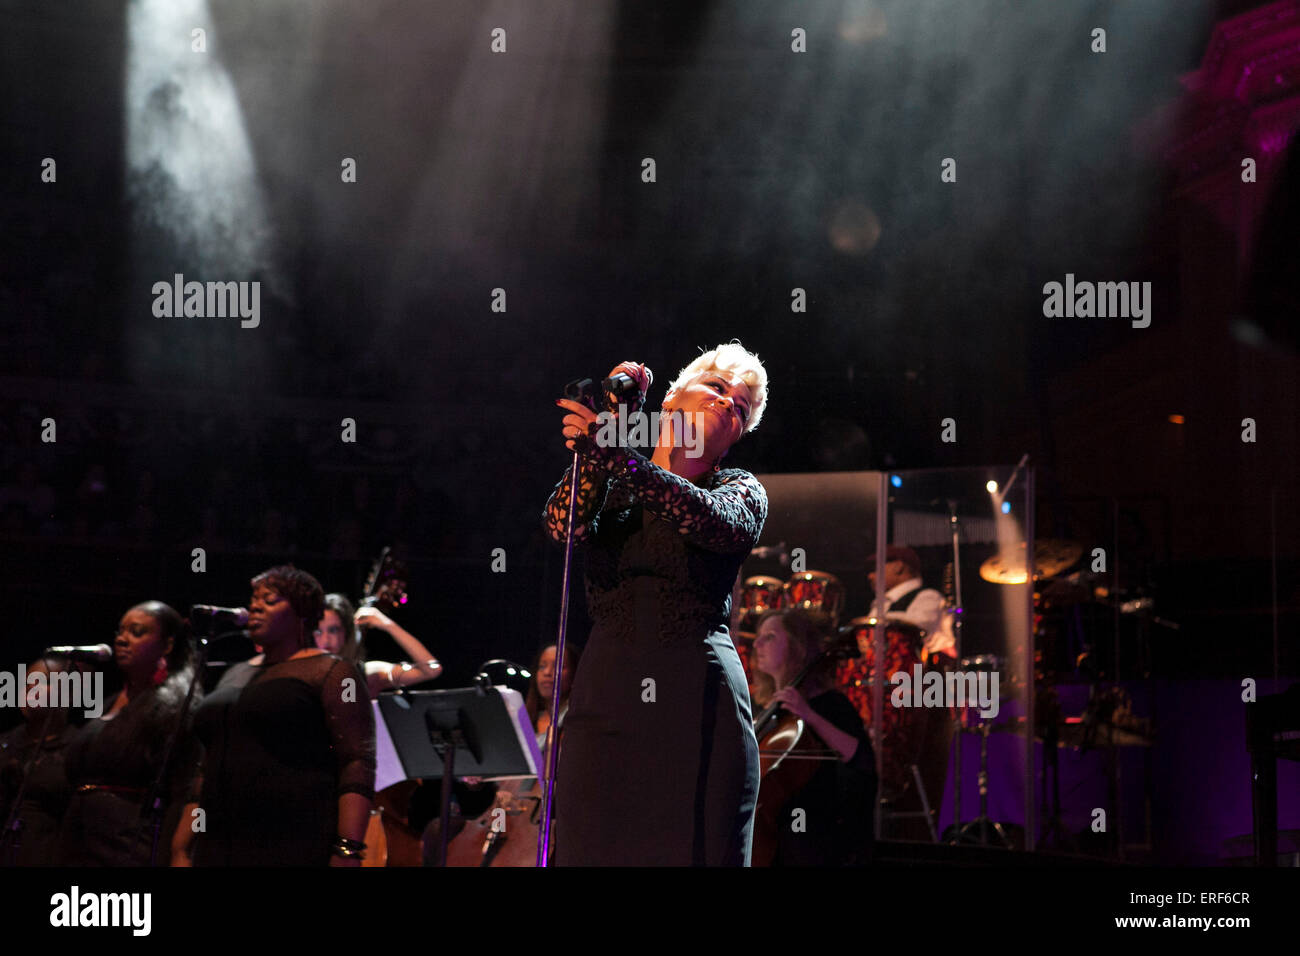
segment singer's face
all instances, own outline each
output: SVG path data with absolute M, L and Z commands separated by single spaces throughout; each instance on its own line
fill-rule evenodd
M 703 435 L 704 457 L 710 461 L 724 454 L 742 435 L 750 414 L 753 400 L 750 389 L 737 372 L 715 370 L 698 377 L 673 394 L 665 405 L 690 415 Z
M 157 668 L 157 662 L 170 648 L 170 641 L 163 638 L 158 620 L 144 609 L 137 607 L 129 610 L 120 620 L 114 643 L 114 656 L 118 667 L 125 675 L 143 678 L 151 676 Z
M 285 644 L 297 645 L 302 631 L 302 620 L 294 611 L 288 600 L 275 589 L 266 584 L 258 584 L 253 591 L 249 607 L 250 615 L 248 628 L 251 640 L 264 648 L 275 647 Z
M 315 633 L 315 643 L 317 647 L 331 654 L 338 654 L 342 649 L 346 640 L 346 636 L 341 618 L 335 610 L 327 609 L 324 613 L 319 627 Z

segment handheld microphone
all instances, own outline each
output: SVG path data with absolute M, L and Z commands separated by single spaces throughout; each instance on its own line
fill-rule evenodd
M 82 661 L 96 663 L 105 663 L 113 659 L 113 650 L 108 644 L 100 644 L 96 645 L 76 646 L 53 646 L 45 649 L 42 656 L 51 657 L 59 657 L 75 661 Z
M 649 368 L 639 363 L 624 362 L 606 379 L 602 382 L 606 411 L 617 412 L 620 406 L 625 405 L 639 412 L 644 403 L 648 389 L 653 381 L 653 374 Z
M 204 619 L 216 620 L 225 623 L 232 623 L 237 627 L 242 627 L 248 623 L 249 613 L 246 608 L 235 608 L 204 605 L 195 605 L 190 608 L 189 613 L 191 620 Z

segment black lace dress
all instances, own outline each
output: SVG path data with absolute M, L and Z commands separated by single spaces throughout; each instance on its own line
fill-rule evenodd
M 265 665 L 238 664 L 230 669 L 196 714 L 194 728 L 204 748 L 198 805 L 205 811 L 205 830 L 197 835 L 193 852 L 194 866 L 326 866 L 338 831 L 338 796 L 351 791 L 373 800 L 375 761 L 375 734 L 373 712 L 366 683 L 357 666 L 327 653 Z
M 593 627 L 574 679 L 557 774 L 555 859 L 558 865 L 748 865 L 760 765 L 746 678 L 727 629 L 732 585 L 743 561 L 758 539 L 768 511 L 765 491 L 752 474 L 734 469 L 712 472 L 695 484 L 654 465 L 642 455 L 623 449 L 601 449 L 586 441 L 579 483 L 578 540 L 586 550 L 586 590 Z M 551 539 L 564 541 L 569 499 L 567 472 L 548 502 L 544 520 Z

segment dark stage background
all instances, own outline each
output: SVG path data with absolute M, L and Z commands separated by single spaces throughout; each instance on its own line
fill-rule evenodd
M 1300 9 L 1295 3 L 897 0 L 818 2 L 269 2 L 5 3 L 0 10 L 0 590 L 5 668 L 51 644 L 105 641 L 134 602 L 245 604 L 251 574 L 287 560 L 311 570 L 328 589 L 358 595 L 370 560 L 389 543 L 410 561 L 412 602 L 396 615 L 447 663 L 446 687 L 466 681 L 489 656 L 529 661 L 554 634 L 561 554 L 541 536 L 541 507 L 567 464 L 553 402 L 565 382 L 635 358 L 657 371 L 651 404 L 697 351 L 736 337 L 766 360 L 772 397 L 762 425 L 728 460 L 758 473 L 821 473 L 1014 463 L 1026 452 L 1037 473 L 1039 534 L 1107 548 L 1126 593 L 1153 595 L 1159 615 L 1182 625 L 1157 661 L 1160 678 L 1295 677 L 1300 626 L 1297 382 Z M 1152 283 L 1152 320 L 1044 318 L 1043 285 L 1077 279 Z M 185 279 L 261 282 L 260 319 L 155 317 L 153 283 Z M 1258 181 L 1241 182 L 1242 157 L 1257 160 Z M 192 548 L 206 549 L 207 572 L 191 572 Z M 956 442 L 940 440 L 945 418 L 956 420 Z M 1094 28 L 1106 30 L 1106 52 L 1092 52 Z M 505 29 L 506 52 L 492 52 L 493 29 Z M 956 182 L 941 180 L 944 159 L 956 159 Z M 586 637 L 580 599 L 572 634 Z

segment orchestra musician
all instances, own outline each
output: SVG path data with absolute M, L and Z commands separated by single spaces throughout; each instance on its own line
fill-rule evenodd
M 582 452 L 574 536 L 586 553 L 586 590 L 593 626 L 574 680 L 556 783 L 556 863 L 560 865 L 748 865 L 758 778 L 758 754 L 745 675 L 727 630 L 727 603 L 737 571 L 759 538 L 767 513 L 766 493 L 752 473 L 720 466 L 732 446 L 760 423 L 767 397 L 767 374 L 758 358 L 734 342 L 705 353 L 682 369 L 664 399 L 658 439 L 650 457 L 604 438 L 595 412 L 578 401 L 561 399 L 565 446 Z M 567 471 L 547 502 L 544 527 L 555 542 L 565 541 L 571 479 Z M 636 378 L 642 399 L 651 381 L 647 368 L 625 362 L 613 370 Z M 622 795 L 638 796 L 638 826 L 629 826 Z M 639 412 L 640 400 L 619 415 Z
M 905 621 L 925 631 L 925 642 L 921 650 L 921 660 L 928 661 L 931 655 L 937 653 L 952 657 L 957 654 L 951 630 L 945 626 L 946 603 L 942 593 L 932 588 L 925 588 L 921 574 L 921 561 L 916 551 L 908 546 L 891 545 L 887 547 L 883 581 L 884 590 L 883 603 L 887 619 Z M 868 577 L 873 590 L 879 593 L 874 556 L 868 560 L 869 572 Z
M 372 697 L 385 690 L 395 690 L 437 678 L 443 670 L 438 660 L 417 638 L 376 607 L 365 607 L 355 610 L 346 596 L 338 593 L 325 595 L 325 610 L 314 636 L 315 646 L 324 651 L 360 665 L 365 673 L 369 690 Z M 357 628 L 373 628 L 389 634 L 412 661 L 396 663 L 365 659 L 364 645 L 358 638 Z
M 815 619 L 799 609 L 770 610 L 761 618 L 754 646 L 754 667 L 770 676 L 775 686 L 773 701 L 801 720 L 831 752 L 832 760 L 822 763 L 807 782 L 770 816 L 776 828 L 774 866 L 824 866 L 862 863 L 869 859 L 877 781 L 875 756 L 863 722 L 851 702 L 831 685 L 832 661 L 825 659 L 813 665 L 797 687 L 791 681 L 817 658 L 825 639 Z M 801 811 L 799 827 L 793 825 L 796 810 Z M 771 786 L 770 777 L 764 777 L 763 788 Z
M 556 645 L 552 644 L 543 649 L 538 659 L 525 699 L 525 708 L 533 725 L 539 748 L 544 752 L 551 719 L 551 705 L 556 683 L 555 663 L 556 659 Z M 577 669 L 580 649 L 566 642 L 564 658 L 564 672 L 560 681 L 561 705 L 559 720 L 562 725 L 566 715 L 573 676 Z

